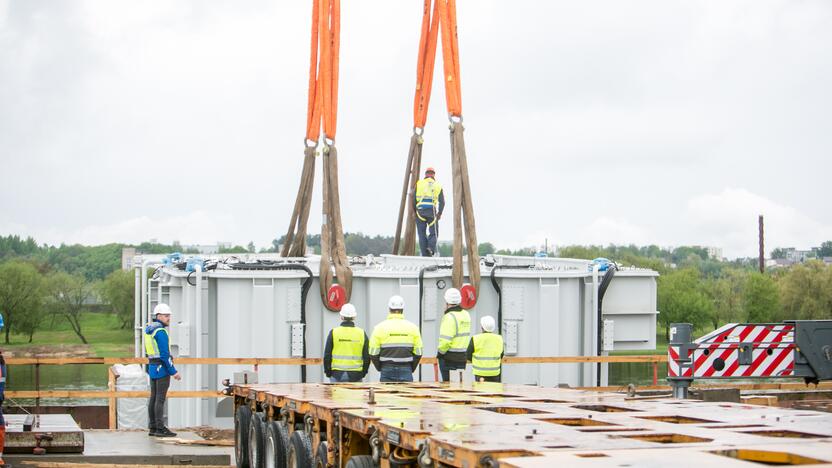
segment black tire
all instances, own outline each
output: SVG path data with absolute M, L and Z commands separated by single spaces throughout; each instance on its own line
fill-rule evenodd
M 313 466 L 313 462 L 310 438 L 304 431 L 296 431 L 291 434 L 289 448 L 287 466 L 289 468 L 310 468 Z
M 264 468 L 265 438 L 265 415 L 261 412 L 257 412 L 252 416 L 249 428 L 248 445 L 248 450 L 249 454 L 248 459 L 250 468 Z
M 235 454 L 236 466 L 239 468 L 249 468 L 248 447 L 248 429 L 250 425 L 252 414 L 250 408 L 246 406 L 240 406 L 237 410 L 235 416 Z
M 371 455 L 357 455 L 350 457 L 346 465 L 346 468 L 376 468 Z
M 328 445 L 326 441 L 321 441 L 318 446 L 316 453 L 314 468 L 328 468 L 327 457 L 328 459 L 328 452 L 327 454 Z
M 289 437 L 286 425 L 282 422 L 272 422 L 267 425 L 265 450 L 264 455 L 265 468 L 286 468 L 287 464 L 289 447 Z

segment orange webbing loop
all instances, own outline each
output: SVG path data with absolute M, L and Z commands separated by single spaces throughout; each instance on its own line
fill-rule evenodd
M 309 81 L 307 121 L 306 137 L 308 141 L 318 141 L 322 125 L 327 138 L 334 140 L 337 120 L 338 80 L 340 38 L 340 0 L 313 0 L 312 26 L 310 54 Z
M 334 145 L 337 118 L 340 18 L 340 0 L 313 0 L 312 22 L 308 90 L 308 101 L 305 158 L 303 170 L 293 213 L 282 252 L 283 256 L 305 256 L 306 230 L 314 184 L 315 160 L 322 126 L 325 139 L 323 147 L 323 214 L 321 240 L 320 281 L 322 301 L 328 309 L 335 310 L 326 299 L 327 291 L 336 279 L 344 287 L 348 301 L 351 293 L 352 273 L 346 254 L 340 209 L 337 157 L 337 151 Z
M 439 22 L 440 16 L 439 11 L 440 3 L 432 0 L 425 0 L 417 68 L 417 80 L 414 101 L 414 128 L 423 128 L 426 122 L 427 115 L 431 94 L 435 61 L 439 28 Z M 430 7 L 433 2 L 433 8 Z
M 417 80 L 414 101 L 414 133 L 412 137 L 403 187 L 393 247 L 393 254 L 413 255 L 415 245 L 414 232 L 416 215 L 413 203 L 415 185 L 419 178 L 423 143 L 422 136 L 429 104 L 438 36 L 440 29 L 441 34 L 445 90 L 447 110 L 452 122 L 450 128 L 453 183 L 454 238 L 453 245 L 453 285 L 458 288 L 462 286 L 465 277 L 463 269 L 463 246 L 467 250 L 468 278 L 477 291 L 480 280 L 479 259 L 475 220 L 463 133 L 459 52 L 457 32 L 456 5 L 455 0 L 424 0 L 424 6 L 417 69 Z M 404 240 L 400 236 L 404 226 Z M 407 210 L 407 220 L 402 222 Z
M 441 5 L 440 11 L 441 19 L 442 41 L 446 96 L 446 104 L 449 115 L 458 117 L 462 115 L 460 74 L 457 29 L 455 0 L 437 0 Z

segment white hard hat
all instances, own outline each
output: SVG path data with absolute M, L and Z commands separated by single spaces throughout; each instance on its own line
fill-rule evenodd
M 340 316 L 346 318 L 355 318 L 357 315 L 356 309 L 353 305 L 349 303 L 345 303 L 341 308 L 340 312 Z
M 160 303 L 154 307 L 153 314 L 156 315 L 171 315 L 172 313 L 171 309 L 170 308 L 167 304 L 163 303 Z
M 444 294 L 444 299 L 447 304 L 452 305 L 458 305 L 462 302 L 462 297 L 460 291 L 455 288 L 449 288 Z
M 495 332 L 496 326 L 495 319 L 491 316 L 486 315 L 481 318 L 480 323 L 483 330 L 487 332 Z
M 399 295 L 391 296 L 388 302 L 388 308 L 391 310 L 403 310 L 405 306 L 405 302 L 403 298 Z

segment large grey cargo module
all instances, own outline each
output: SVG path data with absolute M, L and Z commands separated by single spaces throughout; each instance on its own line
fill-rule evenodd
M 325 339 L 330 329 L 339 324 L 339 314 L 326 310 L 321 301 L 318 281 L 319 257 L 289 259 L 267 254 L 248 255 L 204 257 L 210 261 L 221 261 L 215 270 L 188 273 L 173 266 L 162 266 L 154 277 L 145 279 L 141 266 L 151 266 L 163 259 L 159 256 L 136 257 L 137 272 L 137 328 L 148 321 L 148 312 L 159 302 L 168 303 L 175 312 L 170 336 L 175 357 L 300 357 L 305 347 L 307 357 L 321 357 Z M 475 329 L 482 315 L 498 317 L 508 356 L 597 356 L 599 336 L 598 293 L 602 275 L 591 261 L 551 258 L 494 256 L 482 259 L 482 278 L 477 305 L 470 310 Z M 440 321 L 444 310 L 443 293 L 451 284 L 451 259 L 391 256 L 351 258 L 354 277 L 351 301 L 358 310 L 357 324 L 368 331 L 387 316 L 387 301 L 393 293 L 405 297 L 405 317 L 421 326 L 425 356 L 435 356 Z M 604 295 L 602 321 L 606 328 L 604 350 L 654 350 L 656 333 L 656 271 L 621 267 Z M 590 386 L 598 381 L 596 364 L 514 364 L 504 366 L 503 382 L 516 384 Z M 205 424 L 230 427 L 232 421 L 226 405 L 204 399 L 170 399 L 169 414 L 171 427 Z M 252 366 L 190 366 L 184 369 L 182 382 L 173 383 L 173 390 L 211 390 L 219 388 L 220 381 Z M 299 366 L 264 366 L 259 369 L 258 382 L 301 382 Z M 270 269 L 268 265 L 283 262 L 306 265 L 313 275 L 305 303 L 302 299 L 302 288 L 309 275 L 303 270 Z M 306 382 L 320 382 L 324 378 L 321 366 L 307 366 Z M 433 366 L 422 365 L 416 379 L 434 380 Z M 606 366 L 601 366 L 600 382 L 606 385 Z M 379 379 L 374 369 L 367 377 L 373 382 Z M 142 351 L 137 333 L 137 354 Z

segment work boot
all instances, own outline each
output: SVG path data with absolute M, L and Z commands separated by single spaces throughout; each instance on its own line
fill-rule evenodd
M 178 435 L 167 428 L 163 428 L 161 429 L 156 431 L 155 436 L 158 437 L 164 438 L 175 437 Z
M 157 436 L 157 430 L 154 428 L 149 428 L 148 436 L 150 437 L 154 437 Z

